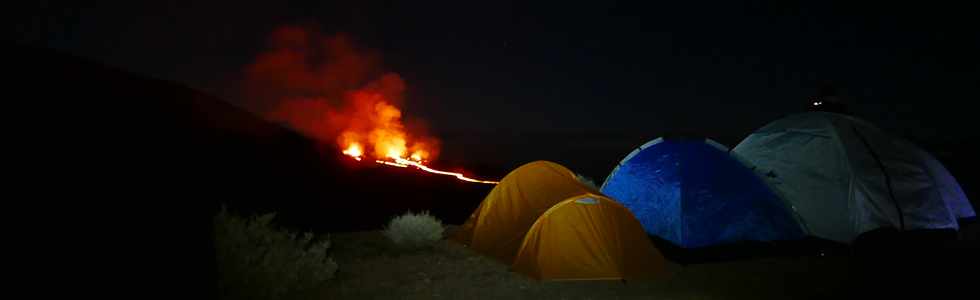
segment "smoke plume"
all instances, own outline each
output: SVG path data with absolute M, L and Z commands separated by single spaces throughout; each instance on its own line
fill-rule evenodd
M 438 153 L 439 140 L 425 134 L 423 126 L 405 127 L 400 107 L 404 105 L 405 83 L 397 73 L 383 72 L 377 52 L 356 47 L 346 35 L 326 35 L 310 28 L 298 26 L 285 26 L 274 31 L 269 38 L 268 45 L 244 71 L 243 89 L 249 106 L 275 121 L 284 123 L 306 135 L 322 141 L 335 141 L 342 150 L 355 145 L 365 154 L 378 158 L 395 156 L 420 160 L 432 160 Z

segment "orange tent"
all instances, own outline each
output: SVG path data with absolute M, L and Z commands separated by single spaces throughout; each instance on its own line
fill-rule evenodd
M 649 240 L 639 223 L 628 210 L 576 179 L 574 173 L 561 165 L 545 161 L 536 161 L 519 167 L 502 179 L 452 238 L 480 252 L 513 266 L 514 270 L 539 279 L 571 280 L 631 279 L 658 275 L 664 272 L 665 261 Z
M 574 196 L 557 204 L 539 217 L 525 237 L 513 264 L 513 269 L 537 279 L 560 280 L 603 280 L 634 279 L 660 277 L 666 274 L 666 263 L 663 257 L 650 241 L 638 220 L 623 206 L 604 196 L 593 194 Z
M 500 182 L 488 195 L 455 235 L 453 239 L 469 246 L 473 249 L 507 263 L 511 263 L 525 235 L 539 216 L 554 205 L 570 197 L 583 194 L 599 192 L 579 182 L 572 171 L 556 163 L 545 161 L 535 161 L 519 167 L 504 177 Z

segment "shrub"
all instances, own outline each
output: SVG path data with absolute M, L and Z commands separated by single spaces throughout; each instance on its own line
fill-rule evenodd
M 596 190 L 599 190 L 595 183 L 591 178 L 584 176 L 580 174 L 576 174 L 576 179 L 583 184 Z
M 401 248 L 413 250 L 432 246 L 436 242 L 442 238 L 444 229 L 441 221 L 425 212 L 418 214 L 408 213 L 398 216 L 392 219 L 384 230 L 384 235 L 390 239 L 395 245 Z
M 313 234 L 308 232 L 301 235 L 273 226 L 272 221 L 275 217 L 275 213 L 245 218 L 230 214 L 225 207 L 214 217 L 215 243 L 219 276 L 219 286 L 222 299 L 274 299 L 295 298 L 319 286 L 327 280 L 333 277 L 337 269 L 337 264 L 328 256 L 326 251 L 330 245 L 329 240 L 314 240 Z

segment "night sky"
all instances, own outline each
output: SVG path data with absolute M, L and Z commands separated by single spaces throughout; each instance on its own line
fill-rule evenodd
M 535 159 L 551 159 L 584 169 L 598 176 L 638 144 L 666 133 L 689 133 L 711 137 L 731 147 L 757 127 L 786 114 L 803 111 L 822 84 L 832 84 L 849 104 L 854 114 L 915 140 L 938 141 L 968 140 L 978 137 L 970 123 L 976 113 L 964 107 L 979 99 L 980 34 L 968 8 L 951 6 L 924 7 L 911 4 L 853 4 L 849 2 L 817 1 L 807 4 L 719 1 L 651 1 L 647 4 L 593 3 L 502 4 L 497 1 L 429 4 L 370 1 L 300 1 L 254 4 L 239 0 L 177 3 L 114 3 L 58 5 L 42 0 L 18 21 L 16 41 L 53 48 L 147 76 L 176 81 L 238 104 L 240 71 L 266 46 L 266 39 L 277 26 L 302 24 L 329 34 L 344 33 L 362 47 L 379 52 L 386 70 L 399 73 L 408 85 L 404 115 L 426 120 L 435 135 L 444 141 L 443 158 L 459 161 L 516 164 Z

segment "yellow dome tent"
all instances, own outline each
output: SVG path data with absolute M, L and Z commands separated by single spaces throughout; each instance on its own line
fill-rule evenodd
M 558 280 L 607 280 L 653 278 L 666 275 L 666 263 L 663 257 L 650 241 L 638 220 L 625 207 L 604 196 L 591 194 L 572 197 L 557 204 L 540 216 L 525 237 L 513 264 L 513 269 L 537 279 Z
M 545 161 L 536 161 L 524 165 L 509 173 L 488 195 L 452 239 L 469 246 L 476 251 L 513 265 L 515 270 L 539 279 L 630 279 L 663 273 L 664 259 L 650 242 L 636 219 L 627 211 L 592 188 L 579 182 L 572 171 L 558 164 Z M 596 203 L 586 207 L 577 200 Z M 515 261 L 520 249 L 522 257 L 520 261 Z M 550 260 L 542 258 L 553 256 Z
M 556 163 L 544 161 L 536 161 L 521 166 L 507 174 L 488 195 L 455 235 L 453 239 L 469 246 L 473 249 L 507 263 L 511 263 L 525 235 L 539 216 L 554 205 L 570 197 L 597 191 L 579 182 L 572 171 Z

